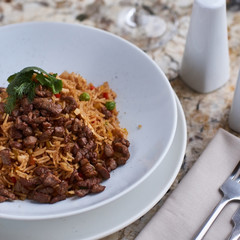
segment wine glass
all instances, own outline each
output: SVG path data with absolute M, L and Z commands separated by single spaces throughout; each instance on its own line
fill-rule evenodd
M 117 34 L 133 43 L 145 51 L 154 49 L 163 46 L 176 34 L 177 30 L 177 24 L 176 15 L 170 8 L 163 4 L 159 4 L 155 14 L 148 6 L 144 4 L 143 0 L 133 0 L 131 6 L 126 4 L 121 7 L 116 17 L 115 22 L 117 31 L 116 34 Z

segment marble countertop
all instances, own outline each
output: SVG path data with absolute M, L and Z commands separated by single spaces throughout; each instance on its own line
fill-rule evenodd
M 184 49 L 187 32 L 189 24 L 193 0 L 145 0 L 144 4 L 151 13 L 157 15 L 160 10 L 160 6 L 164 6 L 167 11 L 174 11 L 178 23 L 177 32 L 169 42 L 163 46 L 146 52 L 161 68 L 168 78 L 182 105 L 185 115 L 187 123 L 188 139 L 186 152 L 181 169 L 171 188 L 168 192 L 149 212 L 133 223 L 125 228 L 109 236 L 104 238 L 104 240 L 121 240 L 126 239 L 130 240 L 134 239 L 141 230 L 161 206 L 165 200 L 178 184 L 197 159 L 219 128 L 226 129 L 238 137 L 239 135 L 228 128 L 228 118 L 238 73 L 240 64 L 240 11 L 227 10 L 228 22 L 229 46 L 231 74 L 229 81 L 221 88 L 211 93 L 205 94 L 200 94 L 192 90 L 182 82 L 179 76 L 179 69 Z M 65 22 L 78 24 L 82 24 L 99 28 L 118 34 L 118 28 L 115 23 L 119 6 L 130 6 L 128 0 L 26 0 L 0 0 L 0 26 L 15 23 L 34 21 L 44 21 Z M 135 44 L 139 44 L 136 40 Z

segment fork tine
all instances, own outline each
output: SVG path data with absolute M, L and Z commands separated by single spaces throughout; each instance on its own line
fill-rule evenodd
M 240 167 L 240 160 L 234 169 L 230 176 L 231 179 L 234 179 L 236 175 L 239 171 Z

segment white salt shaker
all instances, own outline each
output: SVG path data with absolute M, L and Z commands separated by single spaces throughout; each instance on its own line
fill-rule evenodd
M 228 40 L 227 28 L 226 7 L 226 0 L 195 0 L 193 6 L 190 24 L 187 37 L 184 54 L 182 61 L 180 72 L 183 81 L 193 89 L 198 92 L 203 93 L 207 93 L 215 90 L 224 85 L 229 80 L 229 63 Z
M 236 85 L 236 86 L 232 103 L 229 116 L 229 127 L 235 131 L 239 133 L 240 133 L 240 70 L 239 72 L 238 79 Z

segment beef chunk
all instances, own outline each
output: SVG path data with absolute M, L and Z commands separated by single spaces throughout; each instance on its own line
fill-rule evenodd
M 23 132 L 23 135 L 27 137 L 28 136 L 29 136 L 33 135 L 33 131 L 31 127 L 27 126 L 24 130 L 23 128 L 22 134 Z
M 65 130 L 63 126 L 56 126 L 54 129 L 54 135 L 58 137 L 63 137 L 65 132 Z
M 24 97 L 26 98 L 22 98 L 20 102 L 20 111 L 21 111 L 25 114 L 26 114 L 32 111 L 33 110 L 33 106 L 28 99 L 29 98 Z
M 94 177 L 92 178 L 88 178 L 88 179 L 77 182 L 77 185 L 81 188 L 86 188 L 91 189 L 95 184 L 99 184 L 102 180 L 101 178 Z
M 112 115 L 111 111 L 107 110 L 107 109 L 104 105 L 101 109 L 101 111 L 104 115 L 106 120 L 107 119 L 108 119 L 112 117 Z
M 72 126 L 72 120 L 70 119 L 71 120 L 67 120 L 64 125 L 65 128 L 70 129 Z
M 72 126 L 72 132 L 76 133 L 76 132 L 80 131 L 82 126 L 80 120 L 76 118 L 77 119 L 74 119 Z
M 19 116 L 19 109 L 15 109 L 11 112 L 11 116 L 15 117 Z
M 39 166 L 41 167 L 37 167 L 34 172 L 35 174 L 39 176 L 43 174 L 47 174 L 50 170 L 46 167 L 45 167 Z
M 80 137 L 78 140 L 78 144 L 80 147 L 84 147 L 88 142 L 87 138 L 85 137 Z
M 0 151 L 0 157 L 2 161 L 3 165 L 11 165 L 10 152 L 10 150 L 8 149 L 4 149 Z
M 85 158 L 86 159 L 81 160 L 81 170 L 84 175 L 88 178 L 91 178 L 97 175 L 97 171 L 96 171 L 94 166 Z M 85 161 L 83 164 L 83 160 Z
M 46 88 L 45 89 L 42 85 L 38 85 L 35 90 L 35 94 L 40 97 L 51 97 L 53 94 L 51 91 Z
M 17 117 L 14 125 L 16 129 L 22 130 L 26 128 L 27 127 L 28 127 L 27 123 L 22 121 L 20 117 Z
M 48 141 L 51 137 L 54 130 L 52 129 L 48 129 L 42 133 L 39 138 L 40 141 L 45 142 L 43 141 Z
M 97 184 L 93 185 L 93 186 L 90 191 L 92 192 L 90 193 L 98 193 L 104 191 L 105 188 L 106 187 L 99 184 Z
M 16 198 L 15 194 L 12 193 L 1 184 L 0 187 L 0 196 L 6 197 L 7 199 L 11 200 L 15 200 Z
M 75 194 L 79 197 L 80 197 L 80 198 L 85 196 L 86 195 L 90 192 L 90 189 L 78 189 L 80 190 L 75 190 Z
M 130 155 L 128 148 L 130 144 L 129 141 L 123 138 L 118 138 L 120 139 L 115 139 L 113 142 L 114 156 L 116 161 L 118 165 L 122 165 L 125 164 L 128 159 L 129 159 Z
M 82 129 L 84 136 L 85 136 L 89 139 L 92 139 L 93 138 L 93 134 L 91 130 L 88 126 L 84 126 Z
M 34 192 L 32 196 L 32 199 L 38 202 L 43 203 L 49 203 L 51 200 L 51 196 L 48 194 L 43 193 L 35 191 Z
M 43 122 L 42 125 L 43 129 L 46 129 L 51 128 L 52 124 L 48 122 Z
M 51 195 L 54 194 L 54 188 L 50 187 L 44 187 L 42 188 L 38 188 L 37 192 L 38 190 L 38 192 Z
M 75 182 L 83 181 L 83 178 L 79 176 L 79 174 L 77 170 L 75 168 L 69 180 L 69 182 L 71 185 L 74 181 Z
M 6 197 L 0 195 L 0 203 L 4 202 L 8 199 Z
M 11 140 L 10 139 L 9 144 L 11 148 L 22 149 L 22 143 L 21 143 L 17 141 Z
M 56 192 L 60 195 L 66 195 L 66 194 L 68 190 L 68 183 L 67 182 L 63 180 L 64 181 L 60 181 L 62 182 L 56 187 Z
M 103 179 L 107 179 L 110 178 L 110 175 L 108 171 L 101 163 L 97 163 L 95 166 L 96 169 Z
M 48 186 L 53 187 L 60 183 L 62 181 L 59 178 L 50 172 L 45 173 L 47 174 L 42 174 L 40 177 L 44 186 Z
M 23 139 L 23 145 L 27 148 L 34 148 L 37 141 L 37 138 L 33 136 L 29 136 Z
M 104 152 L 107 158 L 108 157 L 112 157 L 114 153 L 114 151 L 111 145 L 110 144 L 106 144 L 104 147 Z
M 38 116 L 40 117 L 37 117 L 31 120 L 31 123 L 34 123 L 38 125 L 46 121 L 46 117 Z
M 80 162 L 82 160 L 83 156 L 82 152 L 80 151 L 78 151 L 73 162 L 76 163 Z
M 53 197 L 50 202 L 51 204 L 55 203 L 59 201 L 65 200 L 66 199 L 66 195 L 59 195 L 54 197 Z
M 21 184 L 20 181 L 16 181 L 15 185 L 14 186 L 14 191 L 17 192 L 25 194 L 28 194 L 29 193 L 29 189 L 28 189 Z
M 45 110 L 49 112 L 54 115 L 58 115 L 62 112 L 62 108 L 61 105 L 53 103 L 51 99 L 45 98 L 36 98 L 33 100 L 33 104 L 36 108 Z
M 115 158 L 109 158 L 105 160 L 105 163 L 109 172 L 117 168 L 117 164 L 115 160 L 113 159 Z
M 23 136 L 20 130 L 16 129 L 15 127 L 11 127 L 9 131 L 10 136 L 14 139 L 22 139 Z
M 75 143 L 72 149 L 72 152 L 75 157 L 80 148 L 79 147 L 77 143 Z
M 25 187 L 29 188 L 33 188 L 37 186 L 37 185 L 41 183 L 39 179 L 40 178 L 29 178 L 31 179 L 20 178 L 18 181 Z
M 66 103 L 66 105 L 64 109 L 63 108 L 63 113 L 69 113 L 77 108 L 77 103 L 73 97 L 69 96 L 67 96 L 61 95 L 61 100 L 65 101 Z

